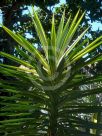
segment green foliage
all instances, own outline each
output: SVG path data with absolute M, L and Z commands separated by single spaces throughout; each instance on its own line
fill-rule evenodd
M 22 51 L 19 47 L 17 50 L 22 57 L 24 57 L 24 60 L 22 60 L 6 53 L 0 51 L 0 55 L 1 55 L 15 61 L 21 65 L 20 67 L 12 66 L 8 65 L 0 64 L 0 71 L 7 80 L 1 80 L 1 92 L 5 92 L 9 93 L 9 96 L 1 96 L 1 103 L 2 107 L 0 111 L 0 116 L 5 116 L 5 120 L 0 121 L 0 133 L 8 136 L 12 136 L 14 135 L 18 136 L 22 135 L 26 136 L 43 136 L 41 135 L 50 136 L 86 136 L 96 136 L 96 133 L 102 126 L 99 122 L 88 121 L 78 115 L 83 114 L 93 114 L 97 113 L 102 112 L 102 106 L 87 102 L 80 102 L 84 98 L 88 98 L 96 94 L 102 93 L 102 87 L 90 88 L 84 87 L 82 90 L 82 86 L 98 83 L 102 81 L 102 75 L 92 76 L 87 76 L 78 72 L 85 66 L 91 64 L 98 61 L 102 61 L 102 55 L 100 54 L 97 56 L 93 56 L 93 58 L 88 58 L 89 52 L 91 52 L 97 47 L 102 44 L 102 35 L 94 41 L 90 43 L 85 40 L 82 43 L 82 38 L 85 34 L 88 29 L 87 29 L 75 39 L 74 37 L 79 25 L 81 22 L 84 15 L 83 13 L 79 18 L 80 11 L 79 9 L 74 18 L 72 22 L 69 16 L 67 23 L 64 25 L 65 16 L 63 12 L 62 18 L 59 24 L 58 30 L 56 33 L 54 14 L 52 20 L 52 26 L 50 34 L 50 39 L 46 36 L 43 28 L 37 14 L 33 10 L 32 20 L 40 41 L 42 46 L 43 54 L 39 51 L 30 43 L 20 35 L 13 32 L 4 26 L 2 26 L 5 31 L 18 43 L 20 47 L 25 48 L 26 52 Z

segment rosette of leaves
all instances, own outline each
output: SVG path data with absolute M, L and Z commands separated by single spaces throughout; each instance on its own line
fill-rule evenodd
M 2 135 L 13 136 L 61 136 L 94 136 L 98 135 L 99 130 L 102 129 L 102 125 L 98 117 L 98 113 L 100 114 L 102 111 L 102 106 L 91 102 L 83 101 L 83 97 L 89 99 L 97 94 L 102 93 L 102 86 L 97 86 L 94 88 L 83 87 L 83 86 L 90 85 L 95 83 L 99 84 L 102 80 L 102 75 L 92 76 L 94 75 L 85 75 L 80 72 L 85 66 L 89 65 L 102 60 L 102 55 L 99 54 L 89 59 L 89 53 L 102 44 L 102 36 L 98 37 L 97 39 L 90 43 L 88 39 L 83 40 L 83 36 L 84 36 L 88 29 L 88 28 L 77 37 L 75 36 L 80 23 L 83 19 L 84 13 L 79 17 L 80 9 L 76 14 L 72 21 L 70 16 L 65 24 L 65 11 L 63 14 L 61 20 L 59 24 L 58 30 L 55 29 L 55 19 L 53 14 L 52 21 L 52 26 L 50 34 L 51 37 L 49 39 L 45 34 L 44 30 L 36 12 L 33 9 L 32 21 L 40 41 L 43 54 L 37 48 L 24 38 L 20 35 L 13 32 L 6 27 L 2 25 L 3 29 L 20 45 L 16 49 L 21 57 L 16 57 L 11 55 L 4 52 L 0 52 L 0 56 L 1 55 L 10 59 L 16 62 L 22 66 L 18 67 L 4 64 L 0 64 L 0 73 L 6 78 L 0 80 L 1 91 L 6 93 L 10 95 L 0 97 L 1 103 L 0 116 L 5 118 L 0 122 L 0 132 Z M 84 116 L 84 114 L 92 116 L 92 120 L 86 120 L 78 115 Z

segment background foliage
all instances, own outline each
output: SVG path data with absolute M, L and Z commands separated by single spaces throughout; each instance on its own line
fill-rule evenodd
M 64 7 L 65 9 L 65 14 L 66 18 L 68 18 L 69 14 L 69 10 L 72 14 L 72 19 L 79 8 L 81 8 L 81 12 L 85 11 L 86 9 L 86 14 L 84 18 L 83 17 L 83 22 L 80 26 L 77 35 L 76 33 L 76 37 L 80 34 L 83 29 L 85 30 L 86 27 L 90 25 L 90 22 L 98 21 L 98 22 L 102 23 L 102 1 L 100 0 L 89 0 L 91 1 L 85 0 L 80 0 L 82 1 L 76 0 L 66 0 L 66 4 L 61 5 L 58 7 L 56 7 L 56 4 L 59 4 L 60 0 L 50 0 L 52 1 L 46 0 L 42 1 L 34 0 L 36 1 L 22 0 L 2 0 L 2 2 L 0 2 L 0 7 L 2 14 L 3 21 L 2 19 L 3 24 L 12 30 L 21 34 L 28 39 L 31 43 L 35 44 L 41 52 L 41 46 L 37 36 L 34 28 L 30 22 L 31 20 L 29 16 L 29 12 L 27 12 L 27 9 L 32 5 L 38 6 L 37 7 L 38 13 L 41 21 L 44 27 L 45 31 L 46 34 L 49 35 L 49 33 L 51 25 L 51 17 L 53 12 L 55 12 L 56 24 L 57 27 L 63 11 Z M 20 56 L 19 55 L 15 49 L 15 44 L 17 47 L 17 44 L 5 33 L 3 29 L 0 28 L 0 50 L 18 57 L 22 57 L 20 58 L 25 59 L 24 57 Z M 83 70 L 79 72 L 81 72 L 87 74 L 91 74 L 96 76 L 97 74 L 101 74 L 102 70 L 102 63 L 101 61 L 96 64 L 92 64 L 91 66 L 85 66 Z M 101 35 L 102 35 L 102 30 L 98 29 L 99 30 L 93 31 L 91 27 L 88 31 L 88 34 L 83 38 L 90 37 L 90 42 L 97 37 Z M 84 100 L 84 99 L 81 101 L 94 101 L 95 104 L 98 103 L 100 104 L 102 100 L 101 97 L 101 93 L 100 95 L 92 97 Z M 91 58 L 94 56 L 102 53 L 102 46 L 100 46 L 87 56 Z M 16 66 L 18 66 L 18 64 L 11 61 L 7 58 L 1 56 L 1 63 L 6 64 L 12 64 Z M 8 96 L 12 94 L 6 92 L 5 93 L 1 91 L 1 95 Z M 83 115 L 83 118 L 86 118 L 86 120 L 90 120 L 91 119 Z M 8 78 L 1 75 L 2 80 L 3 79 Z M 101 118 L 101 114 L 99 114 L 99 120 L 102 120 Z M 39 114 L 39 111 L 37 111 L 34 113 L 38 112 Z M 2 119 L 4 118 L 6 117 L 2 117 Z

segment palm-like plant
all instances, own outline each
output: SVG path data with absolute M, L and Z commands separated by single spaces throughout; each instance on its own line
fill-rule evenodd
M 8 136 L 14 136 L 12 135 L 21 136 L 76 136 L 91 136 L 97 135 L 97 130 L 102 128 L 101 124 L 97 122 L 91 121 L 87 121 L 79 117 L 79 113 L 86 114 L 94 114 L 102 112 L 102 109 L 101 105 L 96 105 L 91 103 L 83 102 L 78 101 L 86 97 L 97 94 L 102 93 L 102 86 L 91 89 L 87 88 L 81 88 L 82 86 L 97 83 L 102 81 L 102 75 L 92 76 L 87 77 L 79 72 L 84 66 L 91 64 L 98 61 L 102 60 L 102 55 L 100 54 L 89 59 L 87 56 L 94 49 L 98 46 L 102 44 L 102 36 L 98 38 L 93 42 L 89 43 L 87 39 L 82 41 L 82 37 L 84 36 L 88 29 L 88 28 L 81 34 L 75 39 L 74 38 L 75 33 L 84 15 L 84 14 L 79 18 L 80 9 L 75 16 L 71 23 L 71 17 L 69 17 L 66 24 L 64 25 L 65 12 L 63 13 L 57 33 L 55 29 L 54 19 L 54 15 L 52 19 L 51 37 L 49 40 L 46 36 L 43 28 L 37 14 L 33 10 L 32 20 L 39 38 L 44 52 L 43 54 L 39 51 L 30 43 L 20 35 L 14 33 L 10 30 L 4 26 L 2 26 L 5 31 L 19 44 L 19 48 L 15 48 L 24 59 L 22 61 L 21 59 L 6 53 L 0 51 L 0 55 L 1 55 L 15 61 L 21 65 L 20 67 L 12 66 L 8 65 L 0 64 L 0 72 L 6 77 L 6 81 L 2 79 L 0 84 L 2 89 L 0 90 L 3 92 L 7 92 L 11 95 L 7 96 L 1 96 L 2 101 L 1 102 L 2 106 L 0 115 L 5 116 L 5 120 L 0 121 L 0 132 Z M 27 51 L 20 50 L 20 47 L 22 47 Z M 94 130 L 93 132 L 89 130 Z

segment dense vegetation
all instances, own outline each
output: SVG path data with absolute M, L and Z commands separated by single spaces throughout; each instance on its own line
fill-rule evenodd
M 1 107 L 0 114 L 1 118 L 0 125 L 0 135 L 5 135 L 10 136 L 14 135 L 35 136 L 39 135 L 50 136 L 97 136 L 101 136 L 102 131 L 102 101 L 101 97 L 102 93 L 102 68 L 101 70 L 102 62 L 102 41 L 101 30 L 93 31 L 91 27 L 89 27 L 89 20 L 102 22 L 101 13 L 101 0 L 96 0 L 92 5 L 92 1 L 66 1 L 66 3 L 57 8 L 53 7 L 60 1 L 48 1 L 46 0 L 41 2 L 24 0 L 20 1 L 8 0 L 3 0 L 0 5 L 3 16 L 3 24 L 0 28 L 0 45 L 1 49 L 0 56 L 1 57 L 0 72 L 1 77 L 0 84 L 0 103 Z M 38 9 L 31 14 L 29 12 L 23 13 L 32 3 L 33 4 L 40 8 Z M 26 35 L 30 33 L 30 37 Z M 84 9 L 87 12 L 83 13 Z M 55 15 L 52 15 L 53 11 Z

